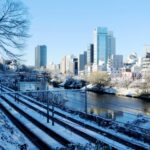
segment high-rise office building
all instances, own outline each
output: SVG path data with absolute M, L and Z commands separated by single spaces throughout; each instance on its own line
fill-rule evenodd
M 113 32 L 111 31 L 109 31 L 107 37 L 107 59 L 111 58 L 113 54 L 114 56 L 116 54 L 116 50 L 115 39 L 113 35 Z
M 84 51 L 84 65 L 87 65 L 87 51 Z
M 68 74 L 72 74 L 73 72 L 73 60 L 74 56 L 72 55 L 66 55 L 66 73 Z
M 108 59 L 112 54 L 115 55 L 115 39 L 112 32 L 109 32 L 107 28 L 105 27 L 97 27 L 94 31 L 94 63 L 95 65 L 104 64 L 105 66 L 105 68 L 108 60 Z
M 61 60 L 60 66 L 60 70 L 62 74 L 66 74 L 66 56 L 64 56 Z
M 63 57 L 61 61 L 60 67 L 61 73 L 71 75 L 77 75 L 78 71 L 78 65 L 77 67 L 78 63 L 78 59 L 74 57 L 76 56 L 73 55 L 67 55 Z
M 118 70 L 122 68 L 123 66 L 123 55 L 110 55 L 112 56 L 108 59 L 107 68 L 108 68 L 107 71 Z
M 94 45 L 93 44 L 89 44 L 87 51 L 87 65 L 92 65 L 94 61 Z
M 146 77 L 150 76 L 150 45 L 145 45 L 147 46 L 144 46 L 145 55 L 142 59 L 141 65 L 142 69 L 142 72 L 143 78 Z
M 35 49 L 35 67 L 39 68 L 42 67 L 46 67 L 47 63 L 47 47 L 44 45 L 38 45 Z
M 78 58 L 73 58 L 73 73 L 74 75 L 78 75 Z
M 84 70 L 85 62 L 84 54 L 79 54 L 78 63 L 78 71 L 80 71 Z
M 83 71 L 85 68 L 86 63 L 87 65 L 87 52 L 85 51 L 81 54 L 79 54 L 78 63 L 78 71 Z

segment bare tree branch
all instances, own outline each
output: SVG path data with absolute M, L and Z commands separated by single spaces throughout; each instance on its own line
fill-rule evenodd
M 6 54 L 8 56 L 13 59 L 20 59 L 20 57 L 21 55 L 16 54 L 15 51 L 16 49 L 21 50 L 24 48 L 26 39 L 29 37 L 28 31 L 29 27 L 28 13 L 27 10 L 21 2 L 16 0 L 2 0 L 4 1 L 0 1 L 0 49 L 2 54 Z

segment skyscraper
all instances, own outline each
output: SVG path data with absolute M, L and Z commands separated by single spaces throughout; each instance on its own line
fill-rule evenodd
M 78 65 L 77 67 L 78 63 L 78 59 L 74 57 L 76 56 L 73 55 L 67 55 L 63 57 L 61 61 L 60 66 L 61 73 L 71 75 L 77 75 L 78 71 Z
M 74 75 L 78 75 L 78 58 L 74 58 L 73 61 L 73 71 Z
M 89 44 L 87 51 L 87 65 L 92 65 L 94 61 L 94 45 L 93 44 Z
M 87 63 L 87 51 L 84 51 L 84 65 L 88 64 Z
M 145 55 L 142 59 L 141 66 L 142 68 L 142 72 L 143 78 L 150 76 L 150 45 L 145 45 L 144 47 Z
M 87 52 L 85 51 L 81 54 L 79 54 L 78 61 L 78 71 L 83 71 L 85 68 L 86 63 L 87 65 Z
M 111 55 L 111 56 L 108 60 L 108 61 L 107 65 L 108 69 L 107 71 L 111 71 L 114 70 L 112 71 L 116 70 L 114 71 L 121 69 L 123 66 L 123 55 Z
M 60 68 L 61 73 L 65 74 L 66 72 L 66 56 L 65 56 L 61 59 Z
M 38 68 L 42 67 L 46 67 L 47 63 L 47 47 L 44 45 L 38 45 L 35 49 L 35 67 Z
M 73 60 L 74 56 L 72 55 L 66 55 L 66 73 L 68 74 L 72 74 L 73 72 Z
M 116 54 L 116 50 L 115 39 L 113 36 L 113 32 L 111 31 L 109 31 L 107 37 L 107 59 L 108 59 L 112 57 L 112 55 L 115 55 Z
M 62 74 L 66 74 L 66 56 L 64 56 L 61 60 L 60 66 L 60 70 Z
M 105 27 L 97 27 L 94 31 L 94 62 L 96 65 L 103 64 L 104 64 L 106 68 L 106 66 L 108 58 L 113 54 L 115 55 L 115 37 L 114 39 L 113 34 L 112 32 L 108 32 L 108 29 Z
M 78 63 L 78 71 L 80 71 L 84 70 L 85 63 L 85 59 L 84 54 L 79 54 Z

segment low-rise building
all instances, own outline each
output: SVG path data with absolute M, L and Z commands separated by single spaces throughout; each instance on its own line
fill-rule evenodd
M 145 52 L 145 56 L 142 58 L 141 63 L 142 74 L 143 78 L 150 75 L 150 44 L 149 46 L 145 46 L 144 48 Z
M 123 66 L 123 55 L 112 55 L 109 59 L 107 65 L 107 72 L 113 77 L 120 76 L 121 74 L 121 69 Z

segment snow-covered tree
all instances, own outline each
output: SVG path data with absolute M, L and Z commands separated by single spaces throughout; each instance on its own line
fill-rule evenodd
M 93 84 L 98 84 L 102 86 L 108 85 L 108 84 L 110 81 L 110 75 L 109 77 L 108 73 L 104 72 L 94 72 L 90 74 L 87 78 L 88 82 L 89 82 Z

